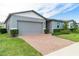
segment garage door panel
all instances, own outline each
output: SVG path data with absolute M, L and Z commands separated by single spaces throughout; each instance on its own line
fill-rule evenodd
M 34 34 L 39 34 L 43 33 L 43 23 L 41 22 L 24 22 L 20 21 L 22 22 L 18 22 L 19 34 L 19 35 L 23 35 Z

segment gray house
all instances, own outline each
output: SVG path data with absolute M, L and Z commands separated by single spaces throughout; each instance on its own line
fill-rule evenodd
M 43 34 L 45 29 L 48 29 L 50 33 L 53 32 L 54 29 L 63 29 L 64 23 L 64 21 L 63 20 L 49 19 L 48 19 L 44 17 L 38 13 L 32 10 L 29 11 L 19 12 L 9 14 L 9 15 L 6 21 L 5 20 L 6 26 L 8 33 L 10 33 L 10 30 L 14 29 L 18 29 L 19 33 L 19 35 L 24 35 L 37 34 Z M 69 29 L 73 27 L 73 22 L 75 21 L 71 20 L 66 22 L 68 22 L 68 27 Z
M 21 12 L 13 13 L 10 14 L 5 22 L 6 23 L 6 27 L 9 34 L 10 32 L 10 30 L 14 29 L 18 29 L 19 31 L 19 35 L 25 35 L 29 34 L 27 35 L 32 34 L 43 34 L 45 29 L 46 29 L 46 19 L 42 16 L 36 12 L 32 10 L 28 11 Z
M 79 23 L 77 23 L 78 29 L 79 27 Z
M 63 29 L 64 23 L 64 21 L 62 20 L 51 19 L 47 19 L 47 28 L 48 28 L 50 33 L 53 32 L 54 29 Z
M 68 22 L 68 28 L 71 29 L 75 28 L 76 24 L 77 25 L 75 21 L 74 20 L 70 20 L 66 22 Z

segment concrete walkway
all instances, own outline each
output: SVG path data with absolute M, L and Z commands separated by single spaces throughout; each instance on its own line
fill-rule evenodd
M 79 56 L 79 42 L 77 43 L 73 44 L 69 46 L 59 50 L 51 53 L 45 56 Z
M 33 47 L 44 55 L 48 54 L 55 51 L 67 46 L 68 46 L 74 43 L 74 42 L 64 39 L 59 38 L 55 36 L 53 36 L 49 34 L 42 34 L 40 35 L 35 35 L 23 36 L 19 37 L 21 38 L 31 45 Z

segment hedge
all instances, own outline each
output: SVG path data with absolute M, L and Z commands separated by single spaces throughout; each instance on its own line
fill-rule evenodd
M 0 33 L 2 34 L 7 33 L 7 29 L 5 28 L 0 28 Z
M 54 29 L 52 35 L 57 35 L 64 34 L 68 34 L 72 31 L 69 30 L 61 29 Z

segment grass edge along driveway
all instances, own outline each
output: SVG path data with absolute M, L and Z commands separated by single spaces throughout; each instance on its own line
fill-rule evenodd
M 0 34 L 0 56 L 41 56 L 42 54 L 36 50 L 31 46 L 27 43 L 26 42 L 19 38 L 12 38 L 6 34 Z
M 79 42 L 79 33 L 69 33 L 71 34 L 67 34 L 57 35 L 58 37 L 70 40 L 75 42 Z

